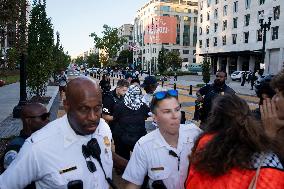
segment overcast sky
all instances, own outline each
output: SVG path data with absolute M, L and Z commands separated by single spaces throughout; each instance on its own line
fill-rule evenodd
M 90 33 L 95 32 L 99 34 L 102 32 L 102 26 L 105 24 L 109 25 L 113 27 L 118 27 L 123 24 L 132 23 L 137 10 L 150 0 L 47 0 L 47 13 L 48 17 L 51 17 L 55 32 L 59 30 L 61 42 L 66 52 L 67 50 L 72 57 L 76 56 L 85 51 L 89 50 L 94 45 L 93 41 L 91 37 L 89 37 Z

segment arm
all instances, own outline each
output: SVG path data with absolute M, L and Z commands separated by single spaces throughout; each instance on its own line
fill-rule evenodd
M 113 159 L 114 165 L 114 167 L 120 170 L 124 171 L 127 165 L 128 161 L 129 160 L 125 159 L 114 152 L 112 152 Z
M 126 186 L 126 189 L 140 189 L 140 186 L 136 185 L 132 183 L 128 182 Z
M 113 121 L 113 116 L 112 116 L 102 113 L 102 118 L 107 122 Z
M 112 113 L 113 109 L 114 103 L 112 99 L 112 97 L 108 96 L 106 96 L 103 101 L 102 117 L 106 122 L 114 121 L 113 120 L 113 111 Z

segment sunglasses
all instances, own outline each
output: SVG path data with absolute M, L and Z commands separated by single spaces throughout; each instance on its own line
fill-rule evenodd
M 93 173 L 97 170 L 95 165 L 93 161 L 92 163 L 90 156 L 92 155 L 90 155 L 88 150 L 86 146 L 84 144 L 82 147 L 82 151 L 84 158 L 85 158 L 87 167 L 90 172 Z
M 173 90 L 164 91 L 160 91 L 155 93 L 154 96 L 157 100 L 161 100 L 169 96 L 174 97 L 178 97 L 178 91 L 176 90 L 171 89 Z
M 29 116 L 25 118 L 41 118 L 42 122 L 43 121 L 47 120 L 50 116 L 50 113 L 48 112 L 46 113 L 41 114 L 43 115 L 35 116 Z

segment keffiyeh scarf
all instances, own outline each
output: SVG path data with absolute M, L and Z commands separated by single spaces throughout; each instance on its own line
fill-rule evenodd
M 141 89 L 137 86 L 135 85 L 131 85 L 128 89 L 128 90 L 125 95 L 124 98 L 124 102 L 125 106 L 126 106 L 132 110 L 138 110 L 142 105 L 143 104 L 142 99 L 142 93 Z

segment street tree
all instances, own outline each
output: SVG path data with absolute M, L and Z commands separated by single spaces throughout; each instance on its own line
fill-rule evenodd
M 30 93 L 38 96 L 42 96 L 46 93 L 47 82 L 52 74 L 53 72 L 54 66 L 52 62 L 52 56 L 54 44 L 53 31 L 51 20 L 50 18 L 47 18 L 46 9 L 46 0 L 41 1 L 41 0 L 37 1 L 35 0 L 31 11 L 30 18 L 30 23 L 28 27 L 28 51 L 27 74 L 27 84 L 30 90 Z
M 110 59 L 109 61 L 114 60 L 115 57 L 121 46 L 127 41 L 125 38 L 121 37 L 118 36 L 118 30 L 117 28 L 113 28 L 107 25 L 104 25 L 103 28 L 104 29 L 102 33 L 103 35 L 104 36 L 100 37 L 94 32 L 90 34 L 90 37 L 93 37 L 95 45 L 97 48 L 105 50 L 105 51 Z
M 61 71 L 66 69 L 71 61 L 71 59 L 70 54 L 69 56 L 67 51 L 65 54 L 63 46 L 60 43 L 60 36 L 59 32 L 56 33 L 57 37 L 57 40 L 55 46 L 53 48 L 53 60 L 52 60 L 54 64 L 54 76 Z
M 7 68 L 11 70 L 14 70 L 18 64 L 19 60 L 19 55 L 17 50 L 15 49 L 17 48 L 11 48 L 7 50 L 7 56 L 6 54 L 7 60 Z
M 166 64 L 167 68 L 170 68 L 175 71 L 178 69 L 180 69 L 182 65 L 182 58 L 181 58 L 179 53 L 174 51 L 169 51 L 171 52 L 167 52 L 166 57 Z
M 95 67 L 100 68 L 99 54 L 97 53 L 93 53 L 89 55 L 88 54 L 86 61 L 87 62 L 89 67 Z
M 202 70 L 203 82 L 207 84 L 210 82 L 210 62 L 206 59 L 208 58 L 204 58 L 202 65 Z
M 129 50 L 122 50 L 119 55 L 117 59 L 117 64 L 118 62 L 119 66 L 126 67 L 128 67 L 130 62 L 131 64 L 133 60 L 133 51 Z
M 158 64 L 157 66 L 160 73 L 162 73 L 166 71 L 167 70 L 166 59 L 166 52 L 164 47 L 163 45 L 160 51 L 159 50 L 158 60 Z
M 79 65 L 83 65 L 84 61 L 84 60 L 83 56 L 79 56 L 74 60 L 75 64 Z

